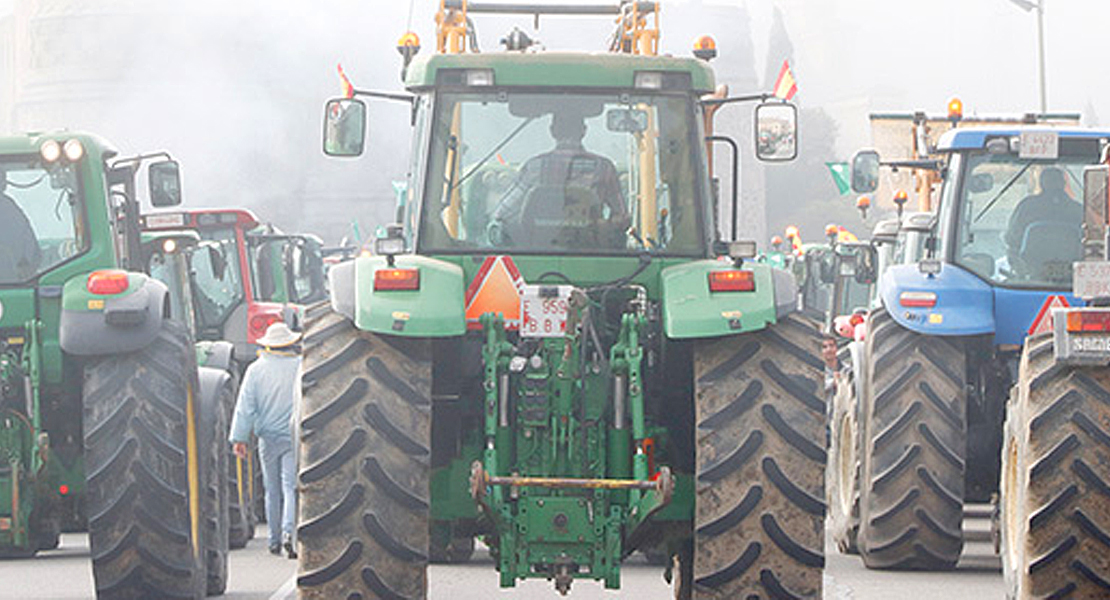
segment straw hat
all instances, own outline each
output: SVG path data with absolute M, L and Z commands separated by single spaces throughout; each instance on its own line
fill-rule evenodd
M 262 346 L 273 348 L 287 347 L 296 343 L 301 339 L 301 334 L 293 331 L 283 322 L 275 322 L 268 327 L 264 336 L 258 339 L 257 343 Z

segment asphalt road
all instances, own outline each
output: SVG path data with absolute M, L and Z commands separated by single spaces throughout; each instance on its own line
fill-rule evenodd
M 987 542 L 972 542 L 966 545 L 964 556 L 957 570 L 945 573 L 892 573 L 865 570 L 857 557 L 840 555 L 829 547 L 825 580 L 825 598 L 831 600 L 917 600 L 925 596 L 948 600 L 988 600 L 1003 597 L 999 560 Z M 34 559 L 0 561 L 0 599 L 41 600 L 83 600 L 92 597 L 93 587 L 86 536 L 79 534 L 65 534 L 59 550 L 42 553 Z M 430 570 L 430 599 L 435 600 L 484 600 L 491 597 L 522 600 L 560 598 L 549 582 L 529 581 L 508 590 L 499 590 L 492 564 L 485 550 L 479 550 L 470 564 L 459 566 L 433 566 Z M 293 600 L 295 561 L 268 555 L 263 541 L 266 531 L 261 528 L 246 549 L 231 553 L 231 576 L 225 600 Z M 662 569 L 648 565 L 638 557 L 632 557 L 623 568 L 622 591 L 605 591 L 601 585 L 584 582 L 576 582 L 569 597 L 575 600 L 630 598 L 638 600 L 667 599 L 671 597 L 670 587 L 662 580 Z M 984 538 L 986 521 L 970 520 L 964 527 Z

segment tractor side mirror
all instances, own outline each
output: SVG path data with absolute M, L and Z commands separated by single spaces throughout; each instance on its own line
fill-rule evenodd
M 1110 166 L 1104 164 L 1085 167 L 1083 175 L 1084 179 L 1084 245 L 1095 248 L 1103 243 L 1107 229 L 1108 215 L 1107 209 L 1110 198 L 1108 194 L 1108 183 L 1110 183 Z
M 877 190 L 879 181 L 880 159 L 879 154 L 873 150 L 860 150 L 853 156 L 851 166 L 851 187 L 854 192 L 862 194 L 870 194 Z
M 855 274 L 855 281 L 861 285 L 871 285 L 876 281 L 877 275 L 877 266 L 878 260 L 876 248 L 871 244 L 860 247 L 857 256 L 857 262 Z
M 326 102 L 324 126 L 324 153 L 329 156 L 352 157 L 361 155 L 364 149 L 366 129 L 366 105 L 359 99 L 333 99 Z
M 151 164 L 148 170 L 149 196 L 153 207 L 169 207 L 178 205 L 182 202 L 180 172 L 179 165 L 176 161 L 166 160 Z
M 794 160 L 797 155 L 797 110 L 794 105 L 783 102 L 766 102 L 757 106 L 755 111 L 756 155 L 759 160 L 771 162 L 784 162 Z

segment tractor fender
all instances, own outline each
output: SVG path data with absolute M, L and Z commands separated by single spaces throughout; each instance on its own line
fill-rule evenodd
M 129 286 L 124 292 L 112 295 L 98 295 L 87 291 L 85 277 L 73 277 L 63 287 L 59 339 L 62 350 L 76 356 L 110 355 L 136 351 L 153 342 L 162 328 L 162 320 L 170 316 L 168 289 L 162 282 L 141 274 L 129 273 Z
M 355 260 L 348 260 L 332 266 L 328 273 L 328 279 L 330 303 L 334 311 L 345 316 L 353 321 L 355 317 L 356 296 L 355 291 Z
M 464 299 L 463 271 L 458 265 L 427 257 L 415 255 L 399 255 L 394 257 L 394 265 L 390 266 L 383 256 L 361 256 L 350 262 L 353 273 L 354 307 L 349 314 L 345 312 L 347 300 L 333 296 L 332 301 L 338 312 L 352 318 L 358 329 L 375 333 L 407 337 L 447 337 L 463 335 L 466 330 Z M 375 280 L 377 271 L 386 269 L 415 269 L 419 276 L 417 290 L 375 290 Z M 344 292 L 341 279 L 351 279 L 341 270 L 333 280 L 333 292 Z
M 921 274 L 918 264 L 890 266 L 879 281 L 879 292 L 883 305 L 894 320 L 903 327 L 915 332 L 928 335 L 961 336 L 985 334 L 995 332 L 994 295 L 991 286 L 978 277 L 955 265 L 947 263 L 942 264 L 940 272 L 935 275 Z M 904 306 L 901 301 L 902 293 L 925 292 L 935 294 L 935 305 L 931 307 Z
M 198 341 L 196 345 L 197 351 L 198 364 L 202 367 L 207 367 L 231 372 L 234 367 L 234 361 L 235 355 L 234 348 L 234 344 L 229 342 L 220 340 L 221 341 Z
M 745 262 L 741 268 L 753 272 L 755 290 L 739 292 L 710 292 L 709 287 L 709 272 L 735 269 L 731 262 L 707 259 L 677 265 L 663 269 L 660 276 L 662 291 L 662 312 L 664 331 L 668 338 L 679 339 L 717 337 L 760 330 L 776 322 L 778 317 L 794 311 L 796 304 L 796 287 L 790 273 L 761 263 Z

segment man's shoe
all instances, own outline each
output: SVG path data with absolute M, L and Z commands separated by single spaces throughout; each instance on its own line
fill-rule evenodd
M 283 543 L 283 545 L 289 559 L 297 559 L 298 555 L 290 538 L 287 536 Z
M 281 552 L 281 544 L 271 544 L 269 547 L 269 551 L 271 554 L 280 556 Z

